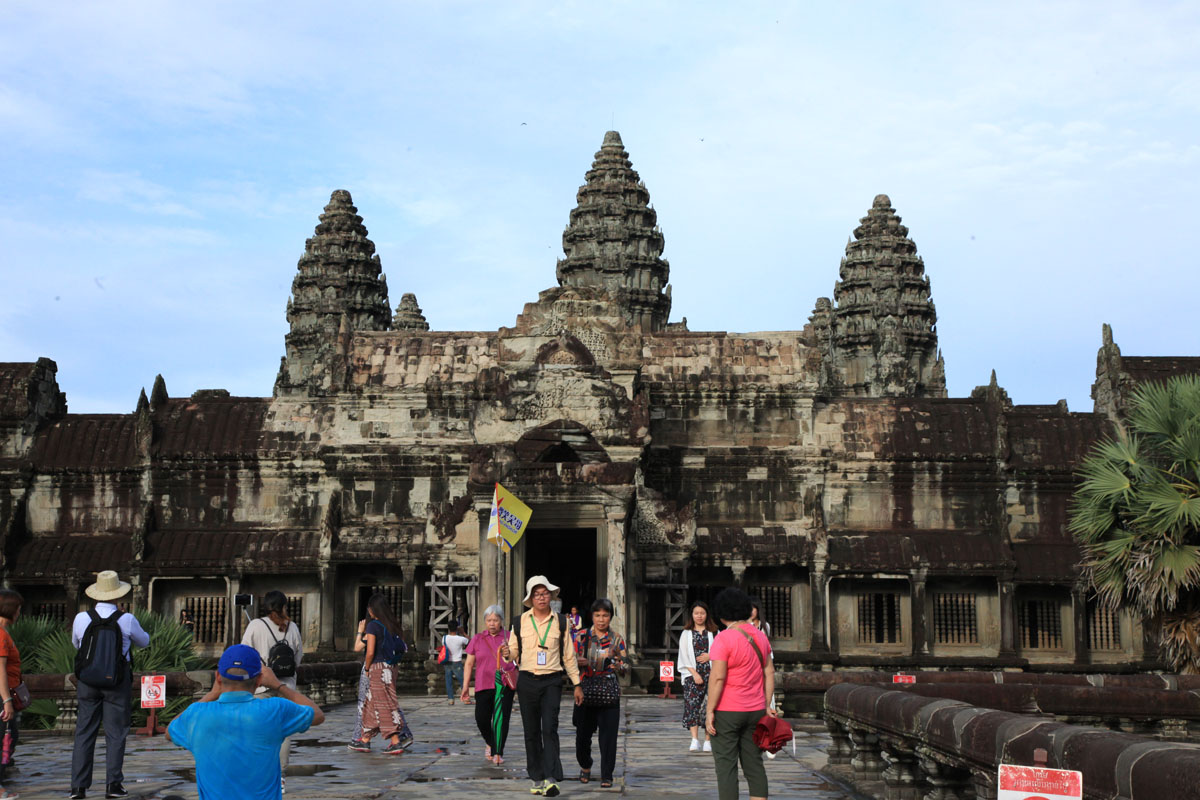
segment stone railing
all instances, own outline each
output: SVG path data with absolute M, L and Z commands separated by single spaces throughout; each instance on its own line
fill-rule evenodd
M 965 800 L 994 800 L 999 763 L 1034 765 L 1035 750 L 1045 749 L 1048 767 L 1082 771 L 1087 800 L 1133 800 L 1142 798 L 1200 800 L 1200 748 L 1085 726 L 1071 725 L 1046 718 L 976 707 L 960 701 L 864 685 L 845 683 L 830 687 L 825 696 L 825 720 L 832 739 L 829 749 L 829 771 L 852 782 L 859 791 L 887 800 Z

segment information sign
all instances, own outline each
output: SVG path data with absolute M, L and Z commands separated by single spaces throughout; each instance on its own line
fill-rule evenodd
M 999 775 L 997 800 L 1082 800 L 1082 773 L 1078 771 L 1001 764 L 999 768 Z
M 165 675 L 143 675 L 141 681 L 141 705 L 142 709 L 161 708 L 165 707 Z

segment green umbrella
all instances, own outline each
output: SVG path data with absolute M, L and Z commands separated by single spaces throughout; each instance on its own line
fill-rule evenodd
M 494 678 L 494 702 L 492 722 L 495 746 L 493 750 L 493 755 L 498 750 L 502 749 L 502 740 L 501 735 L 503 723 L 503 697 L 504 685 L 502 679 L 502 670 L 497 669 Z

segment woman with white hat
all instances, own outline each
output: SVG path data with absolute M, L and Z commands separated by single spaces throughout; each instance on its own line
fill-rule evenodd
M 558 729 L 558 719 L 564 670 L 574 687 L 575 705 L 582 704 L 583 696 L 575 650 L 571 645 L 565 617 L 551 612 L 550 604 L 560 590 L 544 576 L 538 575 L 527 579 L 524 604 L 529 610 L 514 619 L 508 641 L 501 649 L 500 656 L 507 662 L 516 662 L 519 670 L 517 694 L 523 723 L 528 773 L 533 783 L 531 794 L 554 797 L 561 793 L 557 783 L 563 780 Z

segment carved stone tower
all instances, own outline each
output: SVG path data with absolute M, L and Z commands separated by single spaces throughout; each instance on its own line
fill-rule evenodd
M 417 302 L 415 294 L 411 293 L 404 293 L 394 313 L 393 320 L 393 330 L 407 330 L 428 331 L 430 326 Z
M 646 332 L 664 330 L 670 310 L 669 263 L 661 257 L 665 241 L 656 223 L 656 213 L 649 205 L 649 193 L 632 166 L 618 132 L 608 131 L 577 196 L 578 206 L 570 213 L 570 221 L 563 235 L 564 258 L 557 263 L 558 282 L 565 287 L 591 287 L 604 289 L 621 309 L 623 319 L 629 326 Z
M 290 330 L 285 338 L 286 352 L 275 387 L 275 395 L 302 389 L 317 393 L 338 390 L 335 363 L 343 345 L 340 333 L 387 330 L 391 322 L 386 280 L 378 256 L 348 191 L 336 190 L 321 215 L 313 237 L 306 241 L 305 253 L 300 258 L 287 309 Z
M 840 265 L 840 280 L 835 284 L 830 354 L 840 393 L 861 396 L 946 396 L 944 365 L 938 349 L 935 308 L 930 295 L 930 283 L 921 258 L 887 195 L 880 194 L 853 234 Z

